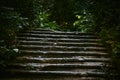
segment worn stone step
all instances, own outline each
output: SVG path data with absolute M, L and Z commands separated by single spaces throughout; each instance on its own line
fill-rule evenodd
M 21 40 L 32 41 L 42 41 L 55 42 L 100 42 L 100 39 L 74 39 L 60 38 L 41 38 L 27 37 L 17 37 L 18 40 L 21 41 L 19 40 L 23 41 Z
M 65 64 L 61 63 L 55 63 L 57 64 L 52 63 L 54 64 L 46 63 L 14 63 L 6 65 L 9 67 L 7 68 L 10 68 L 15 69 L 13 68 L 22 69 L 27 69 L 32 70 L 30 69 L 37 70 L 51 70 L 51 69 L 56 71 L 59 70 L 75 69 L 100 69 L 104 67 L 103 63 L 96 63 L 98 64 L 91 63 L 85 64 L 71 63 L 63 63 Z
M 47 57 L 65 57 L 78 56 L 89 56 L 102 57 L 107 57 L 108 55 L 109 54 L 105 52 L 95 51 L 48 51 L 34 50 L 20 50 L 19 53 L 20 53 L 19 56 L 24 56 L 25 55 L 29 56 L 30 55 L 38 56 L 42 57 L 40 56 Z
M 30 80 L 46 80 L 47 77 L 47 80 L 103 80 L 106 74 L 105 73 L 103 69 L 108 68 L 112 69 L 112 67 L 108 65 L 107 65 L 110 61 L 110 59 L 106 49 L 102 44 L 99 44 L 100 41 L 99 36 L 93 33 L 70 32 L 53 31 L 49 29 L 45 29 L 37 28 L 38 29 L 33 29 L 28 31 L 19 33 L 17 39 L 19 52 L 15 62 L 9 63 L 8 63 L 5 71 L 1 73 L 0 77 L 6 76 L 6 78 L 9 77 L 18 78 L 18 80 L 28 80 L 26 79 L 19 79 L 22 78 L 30 78 Z M 62 77 L 67 77 L 67 79 L 62 79 Z M 37 78 L 39 79 L 34 79 Z
M 103 45 L 98 43 L 92 43 L 88 42 L 90 43 L 86 42 L 82 43 L 84 42 L 80 43 L 76 42 L 48 42 L 34 41 L 20 41 L 18 42 L 22 45 L 51 45 L 55 46 L 53 45 L 62 46 L 81 46 L 79 47 L 84 46 L 84 47 L 87 46 L 94 46 L 95 47 L 96 46 L 103 47 Z
M 32 37 L 45 38 L 66 38 L 79 39 L 83 38 L 86 39 L 98 39 L 98 37 L 94 35 L 81 35 L 83 36 L 77 35 L 79 36 L 73 35 L 57 35 L 43 34 L 34 34 L 24 33 L 26 34 L 23 33 L 21 34 L 20 34 L 17 36 L 24 37 L 22 36 L 27 37 Z
M 57 34 L 66 35 L 96 35 L 94 33 L 90 33 L 78 32 L 67 32 L 55 31 L 50 31 L 52 32 L 48 31 L 38 31 L 32 30 L 30 31 L 24 32 L 22 33 L 27 33 L 40 34 L 50 34 L 59 35 Z
M 6 70 L 14 70 L 12 69 L 21 70 L 31 70 L 44 71 L 68 71 L 81 72 L 93 72 L 102 71 L 102 69 L 104 66 L 99 68 L 93 67 L 95 68 L 89 68 L 81 66 L 82 67 L 77 67 L 71 66 L 73 67 L 63 66 L 65 67 L 61 66 L 63 67 L 59 66 L 61 67 L 55 66 L 57 67 L 53 66 L 43 66 L 45 67 L 38 66 L 40 67 L 32 66 L 28 65 L 28 66 L 14 65 L 9 65 L 9 68 L 6 68 Z M 97 64 L 98 64 L 98 63 L 97 62 Z
M 26 77 L 25 75 L 24 77 L 19 77 L 18 76 L 16 78 L 8 77 L 8 76 L 4 76 L 4 78 L 1 78 L 0 80 L 105 80 L 103 77 L 80 77 L 79 76 L 78 77 L 76 76 L 76 77 L 70 76 L 70 77 L 65 77 L 65 76 L 52 76 L 50 77 L 50 76 L 41 76 L 41 77 L 35 77 L 33 78 L 33 77 Z M 2 76 L 3 77 L 3 76 Z
M 57 51 L 61 50 L 64 51 L 106 51 L 106 48 L 102 47 L 82 47 L 68 46 L 70 47 L 66 46 L 55 46 L 57 45 L 53 46 L 49 45 L 51 46 L 46 46 L 42 45 L 44 46 L 40 45 L 19 45 L 18 48 L 22 50 L 41 50 L 54 51 L 52 50 Z
M 16 76 L 14 75 L 25 77 L 38 77 L 51 76 L 51 77 L 55 76 L 58 77 L 56 76 L 62 77 L 60 76 L 64 77 L 63 76 L 69 77 L 68 76 L 74 77 L 74 76 L 78 77 L 76 76 L 83 77 L 106 77 L 104 75 L 106 74 L 102 72 L 80 72 L 66 71 L 43 71 L 29 70 L 10 70 L 6 72 L 10 73 L 8 74 L 14 76 Z
M 65 58 L 44 58 L 38 57 L 34 57 L 30 56 L 32 57 L 28 56 L 21 56 L 23 57 L 18 57 L 17 60 L 17 62 L 21 62 L 24 63 L 29 62 L 42 63 L 73 63 L 71 62 L 79 63 L 92 62 L 94 63 L 105 62 L 105 63 L 110 61 L 110 59 L 108 58 L 95 58 L 83 57 L 77 56 L 79 57 Z

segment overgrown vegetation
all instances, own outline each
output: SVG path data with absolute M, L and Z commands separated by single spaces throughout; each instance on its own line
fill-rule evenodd
M 14 6 L 18 3 L 14 3 L 14 4 L 13 6 L 13 2 L 4 0 L 1 0 L 0 3 L 0 69 L 3 69 L 5 66 L 9 61 L 13 61 L 17 55 L 18 51 L 18 49 L 16 47 L 16 38 L 18 31 L 22 30 L 20 29 L 24 29 L 28 26 L 29 26 L 28 18 L 26 17 L 20 16 L 23 14 L 19 12 L 17 8 L 19 7 Z
M 103 42 L 105 43 L 108 48 L 109 52 L 111 56 L 111 59 L 112 63 L 111 63 L 114 67 L 115 69 L 116 70 L 111 72 L 114 74 L 118 73 L 116 74 L 119 75 L 120 75 L 120 71 L 119 73 L 120 69 L 119 67 L 120 65 L 120 61 L 119 63 L 120 59 L 119 60 L 120 56 L 120 38 L 119 40 L 120 34 L 120 22 L 119 24 L 120 18 L 120 6 L 118 6 L 120 3 L 120 1 L 114 1 L 110 0 L 102 1 L 104 0 L 98 1 L 94 1 L 90 0 L 92 1 L 92 3 L 89 8 L 89 12 L 93 15 L 93 18 L 92 18 L 94 22 L 95 25 L 94 26 L 93 30 L 97 32 L 100 36 L 101 37 Z M 113 79 L 111 77 L 111 80 L 115 80 L 119 80 L 119 77 L 113 76 Z
M 3 50 L 4 47 L 5 52 L 3 51 L 1 52 L 6 53 L 6 50 L 12 50 L 17 47 L 15 46 L 16 42 L 16 35 L 21 29 L 24 30 L 29 28 L 33 28 L 37 27 L 55 29 L 53 30 L 73 31 L 90 32 L 94 32 L 99 34 L 102 39 L 102 41 L 107 45 L 105 46 L 109 47 L 109 52 L 111 53 L 112 61 L 113 64 L 116 69 L 114 72 L 119 74 L 120 68 L 119 69 L 120 64 L 119 60 L 120 54 L 120 38 L 119 40 L 120 34 L 120 1 L 118 0 L 71 0 L 0 0 L 0 50 Z M 1 53 L 0 53 L 1 56 L 3 54 Z M 115 80 L 117 79 L 112 79 Z

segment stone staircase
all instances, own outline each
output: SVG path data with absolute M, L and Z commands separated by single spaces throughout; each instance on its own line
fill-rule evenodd
M 9 77 L 9 80 L 104 80 L 105 78 L 105 72 L 102 70 L 106 67 L 104 66 L 111 60 L 109 60 L 107 51 L 103 45 L 99 43 L 100 39 L 95 35 L 92 33 L 71 32 L 67 32 L 53 31 L 45 29 L 32 29 L 34 30 L 27 31 L 19 34 L 18 36 L 18 40 L 19 46 L 18 44 L 19 51 L 19 55 L 16 60 L 15 63 L 12 63 L 8 64 L 6 71 L 9 75 L 6 76 Z

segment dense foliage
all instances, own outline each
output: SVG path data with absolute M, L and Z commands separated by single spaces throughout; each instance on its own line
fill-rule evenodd
M 109 51 L 111 54 L 113 61 L 114 64 L 117 70 L 115 71 L 119 71 L 120 70 L 119 65 L 120 65 L 119 61 L 120 53 L 120 38 L 119 40 L 120 34 L 120 1 L 118 0 L 0 0 L 0 52 L 4 47 L 5 52 L 7 48 L 11 50 L 15 48 L 16 40 L 16 36 L 17 32 L 21 30 L 21 29 L 25 30 L 25 29 L 38 27 L 45 28 L 49 28 L 57 30 L 71 31 L 92 32 L 98 33 L 102 39 L 102 41 L 106 44 L 107 48 L 109 45 Z
M 19 0 L 9 1 L 11 0 L 1 0 L 0 3 L 0 67 L 4 67 L 6 66 L 4 65 L 8 63 L 7 62 L 12 60 L 16 58 L 14 57 L 17 56 L 18 49 L 17 51 L 16 46 L 16 38 L 18 31 L 19 31 L 24 28 L 26 28 L 29 24 L 27 16 L 25 16 L 23 10 L 20 9 L 24 9 L 19 6 L 21 4 L 17 1 Z M 0 68 L 1 69 L 3 68 Z
M 119 65 L 120 66 L 120 41 L 119 37 L 120 37 L 120 12 L 119 14 L 120 10 L 120 1 L 116 0 L 115 1 L 111 0 L 91 0 L 89 1 L 93 3 L 89 4 L 89 9 L 88 7 L 89 12 L 93 15 L 92 19 L 94 22 L 94 27 L 91 28 L 96 32 L 99 33 L 99 34 L 103 41 L 106 45 L 107 46 L 112 59 L 112 63 L 114 67 L 117 70 L 111 72 L 115 74 L 117 73 L 120 74 L 119 70 L 120 71 Z M 119 78 L 117 77 L 115 77 L 111 80 L 119 80 Z

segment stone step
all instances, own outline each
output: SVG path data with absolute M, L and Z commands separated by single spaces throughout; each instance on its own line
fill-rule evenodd
M 101 40 L 99 39 L 74 39 L 60 38 L 41 38 L 27 37 L 17 37 L 18 40 L 22 40 L 31 41 L 42 41 L 55 42 L 99 42 Z
M 73 62 L 77 63 L 81 63 L 90 62 L 88 63 L 93 62 L 94 63 L 105 62 L 105 63 L 110 61 L 110 59 L 108 58 L 95 58 L 83 57 L 77 56 L 79 57 L 65 58 L 44 58 L 38 57 L 34 57 L 30 56 L 32 57 L 28 56 L 21 56 L 23 57 L 19 57 L 17 58 L 17 62 L 27 63 L 28 62 L 41 63 L 73 63 Z
M 44 38 L 66 38 L 79 39 L 83 38 L 86 39 L 98 39 L 98 37 L 94 35 L 81 35 L 83 36 L 77 35 L 79 36 L 73 35 L 58 35 L 44 34 L 32 34 L 26 33 L 22 33 L 17 36 L 21 37 L 25 36 L 23 37 L 31 37 Z
M 61 51 L 59 50 L 66 51 L 106 51 L 106 48 L 102 47 L 80 47 L 68 46 L 70 47 L 64 46 L 55 46 L 57 45 L 53 46 L 46 46 L 42 45 L 44 46 L 40 45 L 18 45 L 18 48 L 22 50 L 41 50 L 54 51 L 52 50 L 57 51 Z
M 18 42 L 22 45 L 49 45 L 53 46 L 51 45 L 55 46 L 53 45 L 62 46 L 78 46 L 82 47 L 83 45 L 83 47 L 87 46 L 91 46 L 96 47 L 94 46 L 103 47 L 103 45 L 98 43 L 92 43 L 88 42 L 90 43 L 86 42 L 82 43 L 84 42 L 80 43 L 76 42 L 48 42 L 34 41 L 20 41 Z
M 28 80 L 104 80 L 105 75 L 107 75 L 103 71 L 104 68 L 108 68 L 112 69 L 112 67 L 107 65 L 110 61 L 110 59 L 106 49 L 102 44 L 99 44 L 100 41 L 99 36 L 93 33 L 70 32 L 53 31 L 49 29 L 45 29 L 37 28 L 38 29 L 33 29 L 28 31 L 19 33 L 17 38 L 18 42 L 19 55 L 18 56 L 16 59 L 16 61 L 11 63 L 8 63 L 5 71 L 1 73 L 0 77 L 3 76 L 7 78 L 7 76 L 9 77 L 18 78 L 18 80 L 27 80 L 26 78 L 30 78 Z M 62 79 L 63 77 L 67 77 L 66 79 Z M 23 78 L 25 79 L 21 79 L 19 78 Z M 34 79 L 37 78 L 39 79 Z M 10 79 L 13 80 L 15 79 Z
M 34 77 L 34 78 L 29 76 L 29 77 L 24 76 L 22 77 L 18 77 L 17 75 L 17 78 L 13 78 L 6 76 L 4 76 L 4 78 L 0 79 L 1 80 L 106 80 L 102 77 L 81 77 L 77 76 L 79 77 L 75 76 L 77 77 L 69 76 L 71 77 L 59 76 L 55 76 L 49 77 L 51 76 L 46 76 Z M 3 76 L 2 76 L 2 77 L 3 77 Z
M 95 51 L 47 51 L 33 50 L 20 50 L 19 53 L 20 53 L 19 56 L 23 56 L 26 55 L 27 56 L 31 55 L 34 56 L 32 55 L 36 56 L 40 56 L 41 58 L 41 56 L 46 57 L 65 57 L 78 56 L 89 56 L 102 57 L 107 57 L 108 55 L 109 54 L 105 52 Z
M 83 77 L 87 77 L 85 78 L 89 77 L 93 77 L 95 78 L 102 77 L 106 77 L 104 75 L 106 74 L 102 72 L 80 72 L 66 71 L 43 71 L 29 70 L 9 70 L 6 72 L 8 72 L 10 76 L 15 76 L 28 77 L 50 77 L 48 76 L 53 77 L 75 77 L 75 76 L 80 78 Z
M 67 32 L 55 31 L 38 31 L 33 30 L 25 32 L 22 33 L 26 33 L 39 34 L 48 34 L 61 35 L 96 35 L 94 33 L 90 33 L 78 32 Z
M 99 63 L 93 64 L 95 63 L 90 63 L 86 64 L 85 62 L 85 64 L 71 63 L 55 63 L 57 64 L 51 63 L 52 64 L 48 63 L 35 63 L 31 62 L 33 63 L 14 63 L 6 65 L 9 67 L 5 69 L 11 69 L 26 70 L 32 70 L 43 71 L 47 70 L 48 71 L 65 71 L 63 70 L 68 71 L 72 71 L 70 70 L 74 71 L 78 71 L 77 72 L 81 70 L 83 70 L 83 72 L 93 69 L 99 69 L 97 70 L 104 68 L 102 67 L 106 67 L 102 64 L 104 63 Z

